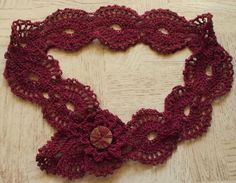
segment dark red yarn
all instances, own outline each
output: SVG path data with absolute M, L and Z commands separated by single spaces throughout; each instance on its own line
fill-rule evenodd
M 40 168 L 48 173 L 57 174 L 72 179 L 82 177 L 86 172 L 99 176 L 106 176 L 121 166 L 124 161 L 131 159 L 142 163 L 154 165 L 162 163 L 168 158 L 177 147 L 178 142 L 199 137 L 207 130 L 211 123 L 212 102 L 217 98 L 225 94 L 232 88 L 233 74 L 232 58 L 217 41 L 213 28 L 212 15 L 208 13 L 199 16 L 189 21 L 173 12 L 161 9 L 148 11 L 139 16 L 136 11 L 126 7 L 114 5 L 100 8 L 95 13 L 88 13 L 82 10 L 70 9 L 58 10 L 41 22 L 35 22 L 20 20 L 13 22 L 11 38 L 8 50 L 5 55 L 6 63 L 4 75 L 13 93 L 22 98 L 42 106 L 43 116 L 58 132 L 40 149 L 36 159 Z M 98 39 L 102 45 L 117 51 L 126 49 L 138 43 L 148 44 L 154 50 L 163 54 L 170 54 L 187 47 L 192 51 L 192 55 L 185 60 L 184 79 L 184 86 L 176 86 L 166 98 L 164 112 L 161 113 L 153 109 L 140 109 L 126 125 L 119 118 L 108 111 L 100 108 L 96 96 L 89 86 L 84 85 L 75 79 L 64 79 L 58 61 L 46 53 L 50 48 L 54 47 L 69 51 L 75 51 L 92 42 L 94 39 Z M 104 126 L 112 132 L 112 142 L 106 149 L 97 149 L 90 141 L 90 133 L 98 126 Z M 152 140 L 148 139 L 149 133 L 156 133 L 157 137 Z M 119 25 L 122 30 L 115 30 L 111 26 L 115 24 Z M 74 110 L 66 108 L 68 103 L 73 104 Z M 189 115 L 184 112 L 186 107 L 190 108 Z M 210 75 L 205 71 L 211 67 Z M 66 32 L 67 28 L 71 33 Z
M 112 114 L 106 110 L 100 110 L 89 115 L 83 122 L 79 124 L 73 122 L 59 130 L 46 145 L 39 149 L 39 153 L 36 158 L 41 169 L 45 170 L 49 173 L 60 174 L 69 178 L 77 178 L 82 176 L 86 171 L 97 176 L 104 176 L 113 172 L 114 169 L 119 168 L 125 159 L 125 152 L 121 149 L 125 149 L 127 136 L 126 138 L 127 131 L 124 123 L 122 123 L 120 119 Z M 91 133 L 94 128 L 101 125 L 107 127 L 112 131 L 113 137 L 113 143 L 109 147 L 104 150 L 100 150 L 95 148 L 90 142 L 89 138 Z

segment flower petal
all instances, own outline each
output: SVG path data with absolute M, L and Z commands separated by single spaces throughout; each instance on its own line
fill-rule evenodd
M 112 174 L 115 169 L 119 168 L 122 164 L 122 160 L 114 158 L 108 159 L 106 159 L 102 161 L 98 162 L 94 161 L 94 159 L 90 157 L 86 157 L 84 163 L 85 163 L 86 171 L 87 171 L 91 174 L 95 175 L 96 176 L 107 176 L 108 174 Z
M 48 173 L 56 174 L 61 175 L 70 179 L 78 178 L 83 176 L 85 172 L 84 167 L 84 155 L 83 148 L 84 150 L 83 144 L 80 143 L 80 138 L 75 136 L 74 135 L 70 130 L 63 130 L 58 132 L 51 138 L 51 139 L 48 143 L 39 149 L 39 153 L 37 154 L 36 159 L 41 170 L 45 170 Z
M 119 148 L 113 147 L 109 147 L 108 150 L 109 153 L 113 156 L 117 158 L 120 158 L 122 156 L 120 146 Z

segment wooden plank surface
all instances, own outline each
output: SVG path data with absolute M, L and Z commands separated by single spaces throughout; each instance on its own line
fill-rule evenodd
M 187 48 L 173 55 L 164 57 L 154 52 L 147 46 L 139 44 L 125 52 L 112 52 L 96 44 L 92 44 L 75 53 L 71 54 L 54 49 L 48 52 L 60 61 L 64 77 L 75 77 L 83 83 L 90 85 L 97 95 L 102 107 L 108 109 L 119 117 L 125 122 L 130 120 L 132 114 L 142 107 L 147 108 L 155 108 L 162 112 L 164 99 L 174 86 L 184 83 L 182 73 L 184 66 L 184 61 L 191 53 Z M 138 163 L 130 162 L 123 166 L 112 175 L 105 178 L 97 178 L 87 175 L 83 178 L 74 182 L 87 183 L 101 182 L 106 183 L 126 183 L 130 182 L 141 183 L 193 183 L 231 183 L 236 182 L 236 88 L 234 83 L 232 91 L 214 103 L 212 126 L 207 134 L 195 141 L 180 144 L 177 150 L 164 166 L 144 166 Z M 13 20 L 20 19 L 42 20 L 48 15 L 60 8 L 78 8 L 93 12 L 101 6 L 112 4 L 124 5 L 136 10 L 141 14 L 146 11 L 155 8 L 168 8 L 189 19 L 193 18 L 203 13 L 209 12 L 213 13 L 214 28 L 219 41 L 235 58 L 236 54 L 236 0 L 230 0 L 197 0 L 98 0 L 0 0 L 0 70 L 2 74 L 5 66 L 4 54 L 9 43 L 10 27 Z M 69 181 L 56 176 L 47 175 L 36 166 L 35 157 L 38 148 L 42 146 L 55 131 L 43 120 L 40 107 L 20 99 L 12 94 L 5 80 L 1 75 L 0 80 L 0 183 L 64 183 Z

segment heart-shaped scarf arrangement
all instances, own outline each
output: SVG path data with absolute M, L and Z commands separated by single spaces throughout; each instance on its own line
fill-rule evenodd
M 13 93 L 18 96 L 41 106 L 43 116 L 52 127 L 58 130 L 47 144 L 40 148 L 36 158 L 39 167 L 49 173 L 61 175 L 70 179 L 80 178 L 86 173 L 92 174 L 96 176 L 104 176 L 111 174 L 127 160 L 138 161 L 145 164 L 156 165 L 165 162 L 176 148 L 179 142 L 199 137 L 207 130 L 211 123 L 212 103 L 216 98 L 222 96 L 231 89 L 233 78 L 232 58 L 217 41 L 213 28 L 212 15 L 208 13 L 189 21 L 173 12 L 162 9 L 155 9 L 140 15 L 132 9 L 122 6 L 113 5 L 100 8 L 92 14 L 82 10 L 74 9 L 59 10 L 40 22 L 32 22 L 28 20 L 18 20 L 12 23 L 12 32 L 9 46 L 5 55 L 6 63 L 4 75 Z M 140 109 L 128 123 L 124 123 L 115 115 L 106 110 L 101 109 L 96 96 L 89 86 L 84 85 L 75 79 L 64 79 L 57 60 L 47 54 L 48 50 L 55 47 L 68 51 L 75 51 L 87 45 L 97 38 L 102 45 L 117 51 L 123 51 L 138 43 L 143 43 L 150 46 L 154 50 L 162 54 L 170 54 L 187 47 L 192 51 L 192 55 L 185 60 L 184 79 L 184 86 L 175 86 L 165 100 L 164 112 L 159 112 L 154 109 Z M 190 109 L 189 115 L 184 112 L 186 107 Z M 74 106 L 73 110 L 67 107 L 68 103 Z M 207 72 L 210 68 L 211 72 Z

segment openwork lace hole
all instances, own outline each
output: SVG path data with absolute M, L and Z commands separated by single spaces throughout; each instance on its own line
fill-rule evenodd
M 20 45 L 23 49 L 24 48 L 28 45 L 25 43 L 20 43 Z
M 127 146 L 123 146 L 121 149 L 122 153 L 125 154 L 126 154 L 132 151 L 132 146 L 128 145 Z
M 206 99 L 206 97 L 204 96 L 201 97 L 201 102 L 204 102 Z
M 183 90 L 179 89 L 181 90 L 178 90 L 178 93 L 180 97 L 183 96 Z
M 60 152 L 56 154 L 55 153 L 55 157 L 56 159 L 62 157 L 63 155 L 64 154 Z
M 157 132 L 153 131 L 149 133 L 148 132 L 147 139 L 151 141 L 157 138 Z
M 45 93 L 44 91 L 43 96 L 45 99 L 49 99 L 49 95 L 46 91 Z
M 209 64 L 206 68 L 206 71 L 205 72 L 207 76 L 212 76 L 212 68 Z
M 74 111 L 75 110 L 75 106 L 70 102 L 67 102 L 66 105 L 67 109 L 71 111 Z
M 185 116 L 188 116 L 190 113 L 190 106 L 189 105 L 184 108 L 184 112 Z
M 54 97 L 59 99 L 60 97 L 61 96 L 57 93 L 52 94 L 54 95 Z
M 39 76 L 33 73 L 30 73 L 28 77 L 30 80 L 34 81 L 38 81 L 39 80 Z
M 163 34 L 167 34 L 165 35 L 169 34 L 168 30 L 162 27 L 157 30 Z
M 110 26 L 111 28 L 117 31 L 122 30 L 121 26 L 117 24 L 114 24 Z
M 58 78 L 56 76 L 52 76 L 51 78 L 52 80 L 56 80 Z
M 65 29 L 63 32 L 66 34 L 71 35 L 75 33 L 75 30 L 71 29 Z

